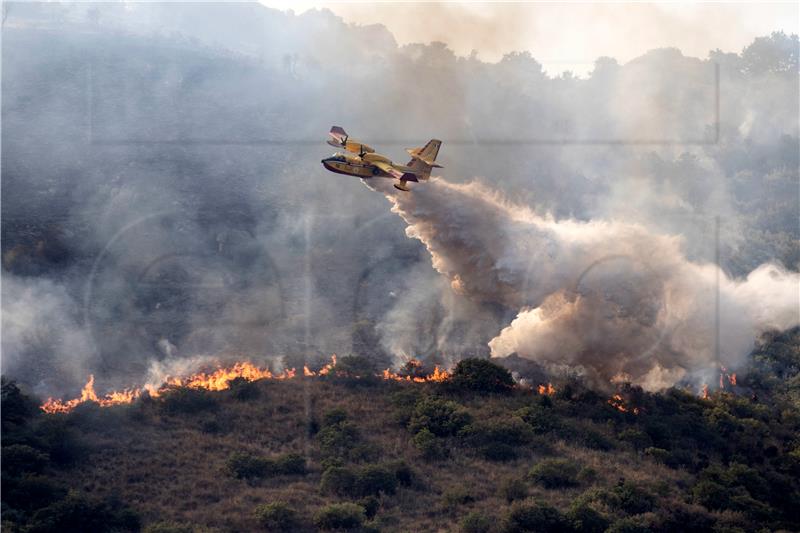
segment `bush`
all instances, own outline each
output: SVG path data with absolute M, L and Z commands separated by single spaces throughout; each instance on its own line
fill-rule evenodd
M 0 463 L 4 472 L 11 475 L 17 475 L 24 472 L 41 473 L 50 460 L 48 455 L 27 445 L 19 444 L 2 447 L 2 456 Z
M 606 533 L 649 533 L 653 530 L 652 525 L 648 523 L 646 516 L 633 516 L 617 519 L 606 531 Z
M 243 479 L 254 479 L 263 477 L 267 475 L 269 467 L 269 461 L 262 457 L 255 456 L 251 454 L 243 452 L 234 452 L 228 459 L 226 463 L 226 467 L 236 478 Z
M 365 519 L 365 510 L 360 506 L 353 503 L 340 503 L 329 505 L 317 511 L 314 517 L 314 524 L 321 530 L 354 529 L 360 527 L 363 523 Z
M 442 495 L 442 502 L 444 507 L 450 510 L 453 510 L 458 507 L 464 505 L 474 502 L 475 499 L 471 492 L 464 487 L 456 486 L 445 491 Z
M 306 473 L 306 462 L 304 456 L 292 453 L 271 458 L 257 456 L 244 452 L 234 452 L 229 458 L 226 465 L 229 472 L 237 478 L 249 480 L 280 475 L 301 475 Z
M 509 393 L 515 384 L 513 378 L 508 370 L 486 359 L 478 359 L 472 358 L 460 361 L 454 370 L 451 381 L 452 386 L 459 389 L 483 393 Z
M 597 511 L 585 503 L 578 503 L 571 506 L 569 510 L 566 514 L 566 518 L 570 523 L 573 529 L 582 533 L 602 533 L 609 527 L 609 520 Z
M 69 426 L 67 418 L 63 417 L 45 417 L 36 424 L 34 434 L 37 442 L 36 447 L 47 453 L 52 463 L 63 466 L 71 465 L 83 459 L 88 454 L 88 447 L 75 430 Z
M 526 406 L 513 413 L 531 427 L 534 433 L 539 434 L 543 434 L 558 428 L 559 424 L 557 418 L 550 409 L 540 406 Z M 550 399 L 547 395 L 542 397 Z
M 499 442 L 494 442 L 480 447 L 479 451 L 482 457 L 490 461 L 501 462 L 510 461 L 517 458 L 517 452 L 515 448 L 507 444 Z
M 460 526 L 462 533 L 487 533 L 490 531 L 493 524 L 493 519 L 476 510 L 467 514 L 461 521 Z
M 555 508 L 550 506 L 543 502 L 538 502 L 533 504 L 519 503 L 513 504 L 506 518 L 506 530 L 510 532 L 524 531 L 528 531 L 540 533 L 562 533 L 569 530 L 569 524 L 565 517 Z
M 360 383 L 370 384 L 378 381 L 376 376 L 377 368 L 374 362 L 367 357 L 350 355 L 338 359 L 336 364 L 326 376 L 337 379 L 347 384 L 354 385 Z
M 407 487 L 413 485 L 415 478 L 415 474 L 411 467 L 407 465 L 404 461 L 400 460 L 387 463 L 387 467 L 391 468 L 399 484 L 399 485 Z
M 30 511 L 44 507 L 64 497 L 66 490 L 46 477 L 34 475 L 25 475 L 24 477 L 18 478 L 3 476 L 2 483 L 2 498 L 4 513 L 6 505 L 19 510 Z
M 455 435 L 471 421 L 471 417 L 465 409 L 455 402 L 435 397 L 426 397 L 419 400 L 416 404 L 408 427 L 412 432 L 416 433 L 423 429 L 427 429 L 433 434 L 441 437 Z
M 125 506 L 113 500 L 105 501 L 89 499 L 71 492 L 67 497 L 35 512 L 26 530 L 30 533 L 69 532 L 115 532 L 140 531 L 140 522 L 138 516 Z
M 168 414 L 191 414 L 204 411 L 215 410 L 218 406 L 216 398 L 211 391 L 186 387 L 175 388 L 163 395 L 161 402 L 162 411 Z
M 413 438 L 413 444 L 422 454 L 425 459 L 432 460 L 442 459 L 448 456 L 448 450 L 438 438 L 427 428 L 422 428 Z
M 636 451 L 640 451 L 652 445 L 652 441 L 649 435 L 641 430 L 631 428 L 624 430 L 618 434 L 618 439 L 631 444 Z
M 295 453 L 290 453 L 274 458 L 273 461 L 272 470 L 275 475 L 304 475 L 306 472 L 306 460 L 303 455 Z
M 516 500 L 524 500 L 528 494 L 528 487 L 524 480 L 519 478 L 508 478 L 501 483 L 500 488 L 500 492 L 509 504 Z
M 383 465 L 366 465 L 357 471 L 356 480 L 356 492 L 360 495 L 377 495 L 382 493 L 391 495 L 395 493 L 398 482 L 395 472 L 387 466 Z
M 629 514 L 639 514 L 651 511 L 655 505 L 655 498 L 651 493 L 643 488 L 629 482 L 614 487 L 611 492 L 613 496 L 609 502 L 614 507 L 620 509 Z
M 364 508 L 366 517 L 368 519 L 374 518 L 380 508 L 380 500 L 376 497 L 371 495 L 361 499 L 358 503 L 360 506 Z
M 257 398 L 260 394 L 259 386 L 254 382 L 242 377 L 237 377 L 229 382 L 230 395 L 235 399 L 241 401 L 248 401 Z
M 650 456 L 655 461 L 659 463 L 665 464 L 670 456 L 670 452 L 664 449 L 655 447 L 648 447 L 644 449 L 645 455 Z
M 578 479 L 579 467 L 574 463 L 565 459 L 545 459 L 530 469 L 529 477 L 534 481 L 549 489 L 564 488 L 578 485 Z
M 322 475 L 320 483 L 320 490 L 325 493 L 334 494 L 345 497 L 350 497 L 355 495 L 356 479 L 356 474 L 351 468 L 340 466 L 334 466 L 326 469 Z
M 284 532 L 293 531 L 298 528 L 299 522 L 296 512 L 292 509 L 284 502 L 277 501 L 267 504 L 259 505 L 255 510 L 255 517 L 261 527 L 269 531 Z
M 318 442 L 323 455 L 331 457 L 353 458 L 357 449 L 356 445 L 361 442 L 360 432 L 356 426 L 349 422 L 344 421 L 331 425 L 324 426 L 317 434 L 315 438 Z
M 25 424 L 28 419 L 33 417 L 38 412 L 36 404 L 33 400 L 21 392 L 15 381 L 11 380 L 7 380 L 5 376 L 0 377 L 1 392 L 0 397 L 0 414 L 3 434 L 16 426 L 20 426 Z
M 468 444 L 475 446 L 485 445 L 495 443 L 500 443 L 512 446 L 517 446 L 529 443 L 533 437 L 533 432 L 529 425 L 524 422 L 521 418 L 515 417 L 482 421 L 470 424 L 461 431 L 460 435 L 465 439 Z

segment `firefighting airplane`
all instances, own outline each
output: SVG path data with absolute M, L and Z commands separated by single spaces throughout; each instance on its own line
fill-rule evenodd
M 332 172 L 355 176 L 364 179 L 375 177 L 385 177 L 400 180 L 393 186 L 402 191 L 410 191 L 406 182 L 417 182 L 429 179 L 432 168 L 444 168 L 435 162 L 441 144 L 440 140 L 432 139 L 423 148 L 414 148 L 405 150 L 413 157 L 407 165 L 396 164 L 386 157 L 376 153 L 372 147 L 350 138 L 343 128 L 334 125 L 329 133 L 332 139 L 328 140 L 328 144 L 337 148 L 343 148 L 347 153 L 337 153 L 321 161 L 325 168 Z

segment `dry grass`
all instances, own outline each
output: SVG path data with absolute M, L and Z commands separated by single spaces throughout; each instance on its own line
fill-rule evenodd
M 320 380 L 298 380 L 290 382 L 264 381 L 257 383 L 260 396 L 240 402 L 227 392 L 213 393 L 219 408 L 191 414 L 166 415 L 155 401 L 125 408 L 90 409 L 80 427 L 87 428 L 84 436 L 94 450 L 80 467 L 61 472 L 59 482 L 99 496 L 116 495 L 139 512 L 145 523 L 168 520 L 226 531 L 250 531 L 258 529 L 252 513 L 257 505 L 281 499 L 308 518 L 319 508 L 338 499 L 318 491 L 321 473 L 319 449 L 308 429 L 312 421 L 321 421 L 325 412 L 336 407 L 345 409 L 371 447 L 385 460 L 403 459 L 415 469 L 420 487 L 399 489 L 398 494 L 384 498 L 378 516 L 382 531 L 453 531 L 459 519 L 473 509 L 498 518 L 508 504 L 498 489 L 505 479 L 524 476 L 533 464 L 546 455 L 535 447 L 523 448 L 518 459 L 501 463 L 479 459 L 470 450 L 454 448 L 449 460 L 430 463 L 421 460 L 408 431 L 394 421 L 391 393 L 405 386 L 425 390 L 429 385 L 381 383 L 375 387 L 350 387 Z M 567 458 L 597 470 L 597 486 L 610 486 L 621 477 L 655 487 L 666 485 L 675 487 L 686 474 L 663 467 L 630 451 L 597 451 L 555 440 L 550 455 Z M 283 476 L 249 484 L 226 473 L 225 462 L 231 453 L 243 451 L 270 456 L 290 452 L 306 454 L 309 472 L 303 476 Z M 519 396 L 463 399 L 476 420 L 505 416 L 531 399 Z M 529 497 L 544 500 L 563 509 L 588 486 L 550 491 L 529 482 Z M 469 495 L 473 501 L 454 505 L 448 495 L 457 489 Z M 220 430 L 214 434 L 207 431 L 212 422 Z

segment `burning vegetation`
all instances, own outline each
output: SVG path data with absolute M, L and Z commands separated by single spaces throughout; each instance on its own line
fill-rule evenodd
M 77 399 L 49 404 L 64 406 L 59 417 L 49 416 L 11 381 L 2 383 L 4 531 L 71 531 L 70 523 L 93 524 L 92 531 L 136 532 L 217 530 L 310 532 L 333 530 L 431 531 L 456 530 L 502 533 L 517 531 L 706 531 L 797 530 L 800 518 L 795 502 L 800 491 L 796 417 L 790 416 L 798 399 L 796 359 L 800 336 L 779 337 L 758 352 L 731 394 L 732 378 L 724 377 L 726 390 L 718 391 L 716 374 L 707 399 L 677 387 L 655 394 L 622 382 L 611 396 L 599 393 L 578 377 L 549 382 L 539 379 L 530 386 L 514 384 L 509 371 L 488 360 L 464 360 L 447 372 L 414 362 L 385 374 L 350 356 L 312 369 L 276 372 L 243 363 L 167 380 L 151 391 L 146 387 L 101 396 L 91 379 Z M 103 409 L 128 402 L 127 409 Z
M 110 392 L 100 397 L 95 390 L 94 375 L 90 375 L 78 398 L 67 400 L 50 398 L 40 406 L 41 410 L 49 414 L 70 412 L 82 403 L 92 402 L 102 407 L 131 403 L 142 396 L 156 398 L 176 388 L 185 388 L 212 391 L 228 390 L 234 380 L 240 379 L 250 382 L 261 380 L 289 380 L 301 377 L 294 368 L 275 373 L 266 368 L 261 368 L 249 362 L 237 362 L 230 366 L 218 369 L 208 373 L 200 372 L 184 377 L 169 377 L 162 383 L 156 386 L 149 384 L 139 387 Z M 435 366 L 432 372 L 426 374 L 420 361 L 413 359 L 406 364 L 404 372 L 399 373 L 386 369 L 377 376 L 385 380 L 420 383 L 445 381 L 452 377 L 450 373 Z M 329 363 L 315 371 L 304 365 L 302 378 L 323 377 L 341 369 L 337 365 L 337 356 L 333 354 Z M 364 377 L 346 369 L 339 372 L 358 379 Z

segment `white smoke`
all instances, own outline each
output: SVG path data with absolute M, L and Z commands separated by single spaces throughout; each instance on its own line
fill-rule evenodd
M 549 366 L 567 364 L 582 371 L 598 385 L 622 378 L 656 391 L 685 379 L 695 381 L 706 379 L 721 364 L 731 369 L 741 365 L 759 333 L 771 328 L 784 329 L 800 323 L 800 275 L 771 264 L 762 265 L 743 279 L 731 279 L 714 264 L 697 264 L 686 259 L 681 237 L 655 234 L 641 225 L 616 221 L 592 221 L 556 220 L 511 203 L 478 183 L 455 184 L 436 178 L 403 195 L 376 183 L 393 205 L 392 210 L 407 222 L 406 234 L 423 242 L 431 255 L 433 267 L 449 279 L 452 290 L 478 303 L 498 305 L 519 313 L 514 320 L 489 342 L 492 356 L 499 357 L 514 353 Z

